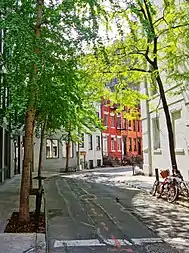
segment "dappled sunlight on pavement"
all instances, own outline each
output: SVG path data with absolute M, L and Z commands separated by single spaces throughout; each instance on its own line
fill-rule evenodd
M 165 240 L 166 242 L 175 247 L 183 252 L 189 252 L 189 209 L 176 204 L 171 204 L 161 199 L 157 199 L 156 197 L 153 197 L 145 192 L 140 191 L 133 197 L 132 202 L 132 208 L 133 212 L 144 224 L 155 232 L 159 236 Z M 128 185 L 133 185 L 140 188 L 141 184 L 143 189 L 149 192 L 151 188 L 154 181 L 153 177 L 149 178 L 144 176 L 132 176 L 132 171 L 121 171 L 119 170 L 116 174 L 116 171 L 106 171 L 99 172 L 93 172 L 74 175 L 67 175 L 69 177 L 94 183 L 98 183 L 116 187 L 124 189 L 129 189 Z M 139 191 L 138 188 L 134 190 Z M 132 190 L 135 188 L 131 188 Z
M 171 204 L 161 199 L 156 198 L 141 192 L 136 196 L 135 195 L 132 201 L 133 207 L 135 212 L 142 221 L 150 228 L 166 241 L 172 245 L 173 245 L 181 250 L 186 250 L 183 252 L 189 252 L 189 218 L 188 220 L 189 214 L 189 209 L 185 207 L 179 206 L 175 204 Z

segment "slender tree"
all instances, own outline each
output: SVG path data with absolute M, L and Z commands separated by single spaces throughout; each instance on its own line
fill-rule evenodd
M 171 74 L 176 73 L 171 60 L 177 55 L 181 41 L 178 36 L 180 29 L 188 29 L 188 23 L 186 3 L 183 3 L 182 8 L 176 4 L 176 1 L 162 0 L 161 5 L 155 5 L 153 1 L 149 0 L 136 0 L 125 4 L 125 6 L 119 1 L 115 4 L 111 0 L 114 20 L 117 24 L 119 34 L 121 38 L 117 40 L 113 43 L 106 47 L 106 58 L 102 55 L 98 55 L 98 58 L 90 57 L 90 65 L 88 69 L 92 68 L 96 70 L 93 74 L 97 79 L 111 80 L 117 78 L 116 91 L 113 95 L 114 99 L 123 104 L 128 104 L 130 98 L 133 93 L 130 89 L 138 87 L 141 81 L 147 79 L 150 88 L 155 80 L 155 85 L 158 89 L 164 111 L 166 122 L 168 135 L 170 156 L 172 169 L 178 170 L 175 152 L 175 147 L 173 130 L 165 90 L 166 89 L 167 77 Z M 141 98 L 137 92 L 134 94 Z M 121 23 L 125 23 L 125 28 Z
M 83 51 L 84 45 L 90 44 L 96 41 L 98 28 L 97 18 L 102 14 L 101 10 L 100 1 L 93 1 L 89 0 L 85 1 L 65 1 L 45 3 L 43 0 L 22 0 L 18 1 L 8 0 L 0 2 L 0 7 L 2 18 L 0 24 L 0 28 L 7 32 L 4 38 L 4 45 L 9 53 L 7 57 L 2 59 L 2 61 L 7 72 L 7 80 L 10 91 L 11 99 L 12 104 L 10 108 L 18 108 L 19 113 L 25 114 L 25 120 L 24 167 L 22 173 L 22 178 L 20 196 L 20 221 L 27 222 L 29 218 L 29 196 L 32 141 L 36 119 L 36 115 L 40 112 L 42 101 L 47 101 L 47 97 L 53 96 L 55 102 L 58 95 L 59 103 L 55 103 L 57 112 L 58 107 L 65 106 L 65 110 L 73 104 L 80 104 L 77 88 L 76 81 L 77 62 L 78 54 Z M 63 115 L 56 120 L 50 121 L 54 126 L 63 122 Z

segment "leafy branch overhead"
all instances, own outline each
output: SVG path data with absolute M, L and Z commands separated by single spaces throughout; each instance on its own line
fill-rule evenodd
M 29 1 L 23 0 L 13 4 L 12 0 L 0 3 L 3 18 L 0 23 L 0 27 L 6 31 L 4 38 L 5 52 L 3 56 L 3 62 L 6 69 L 8 87 L 10 91 L 11 99 L 11 104 L 6 112 L 12 120 L 12 127 L 16 129 L 25 123 L 24 116 L 27 110 L 29 101 L 33 100 L 36 110 L 36 118 L 38 125 L 48 116 L 48 126 L 51 131 L 58 129 L 72 121 L 74 126 L 81 125 L 82 120 L 78 117 L 78 113 L 82 115 L 86 114 L 86 118 L 91 119 L 91 126 L 94 125 L 95 111 L 92 112 L 91 102 L 90 98 L 98 101 L 103 92 L 103 87 L 91 86 L 91 83 L 87 83 L 90 78 L 82 71 L 78 61 L 78 55 L 82 54 L 85 47 L 91 43 L 96 47 L 96 40 L 98 36 L 98 21 L 106 15 L 101 5 L 96 1 L 65 1 L 43 6 L 43 16 L 40 25 L 40 35 L 37 39 L 34 35 L 36 28 L 36 9 L 35 1 Z M 35 75 L 33 66 L 37 66 L 37 75 Z M 88 95 L 93 90 L 97 90 L 93 92 L 93 97 Z M 10 116 L 16 113 L 16 118 Z M 37 47 L 38 54 L 35 52 Z

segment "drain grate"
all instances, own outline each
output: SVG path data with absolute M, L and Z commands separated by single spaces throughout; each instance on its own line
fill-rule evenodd
M 161 244 L 157 243 L 159 244 L 155 244 L 146 246 L 146 249 L 148 253 L 178 253 L 178 251 L 165 244 L 159 243 Z

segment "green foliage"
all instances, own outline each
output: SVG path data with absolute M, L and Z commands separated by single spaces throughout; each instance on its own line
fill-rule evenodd
M 109 94 L 114 102 L 127 105 L 132 107 L 141 99 L 147 99 L 138 91 L 132 91 L 142 82 L 146 79 L 150 89 L 159 88 L 156 81 L 159 77 L 166 81 L 164 77 L 180 81 L 187 78 L 188 63 L 185 67 L 184 73 L 181 63 L 187 59 L 189 55 L 187 49 L 189 44 L 188 35 L 189 28 L 188 15 L 189 4 L 186 2 L 177 5 L 175 0 L 166 0 L 162 2 L 162 6 L 156 4 L 151 0 L 138 0 L 134 2 L 127 3 L 127 7 L 119 1 L 115 3 L 111 0 L 112 6 L 111 13 L 114 18 L 110 21 L 118 20 L 121 16 L 122 21 L 125 25 L 125 31 L 123 25 L 120 29 L 120 23 L 116 22 L 118 31 L 123 38 L 115 41 L 107 46 L 103 54 L 100 49 L 96 56 L 92 55 L 88 55 L 86 61 L 88 69 L 96 83 L 109 83 L 116 78 L 118 81 L 115 88 L 115 93 Z
M 85 47 L 92 44 L 96 47 L 98 36 L 98 22 L 105 13 L 102 6 L 95 0 L 69 0 L 56 2 L 56 4 L 50 3 L 43 6 L 42 20 L 40 26 L 40 36 L 36 38 L 35 33 L 37 28 L 36 25 L 37 14 L 36 9 L 36 1 L 32 0 L 30 1 L 26 0 L 16 1 L 8 0 L 0 3 L 0 9 L 2 14 L 2 18 L 0 22 L 0 29 L 3 29 L 5 33 L 3 40 L 5 45 L 3 59 L 3 63 L 6 69 L 7 82 L 11 98 L 11 103 L 7 110 L 7 115 L 12 121 L 12 128 L 16 130 L 24 123 L 24 116 L 28 109 L 28 105 L 32 102 L 36 110 L 36 120 L 38 129 L 42 122 L 48 119 L 47 130 L 51 132 L 63 128 L 68 131 L 71 122 L 72 129 L 82 128 L 86 128 L 86 126 L 90 129 L 100 125 L 96 117 L 96 113 L 93 107 L 92 102 L 99 99 L 103 91 L 102 87 L 98 88 L 96 93 L 91 94 L 89 93 L 97 88 L 89 82 L 89 76 L 82 70 L 78 60 Z

